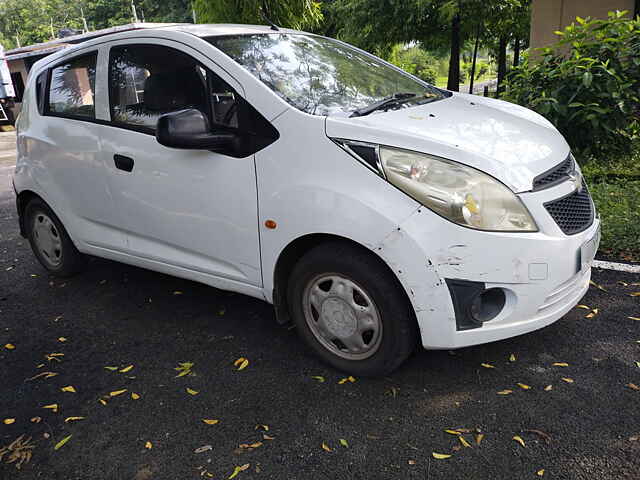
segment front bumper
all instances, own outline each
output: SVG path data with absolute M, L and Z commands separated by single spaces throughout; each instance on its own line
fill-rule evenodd
M 583 244 L 597 235 L 600 223 L 597 217 L 587 229 L 578 234 L 568 236 L 563 233 L 544 208 L 544 203 L 570 193 L 574 187 L 569 181 L 552 188 L 519 195 L 534 217 L 539 227 L 539 232 L 524 233 L 484 232 L 458 226 L 440 218 L 427 209 L 420 208 L 379 246 L 379 252 L 395 270 L 413 305 L 419 325 L 423 347 L 430 349 L 452 349 L 490 342 L 523 334 L 546 326 L 561 318 L 576 305 L 589 288 L 590 268 L 581 268 L 579 252 Z M 463 330 L 457 328 L 453 303 L 445 280 L 456 279 L 484 283 L 486 288 L 502 288 L 506 295 L 505 306 L 498 315 L 478 328 Z M 418 261 L 418 256 L 426 261 Z

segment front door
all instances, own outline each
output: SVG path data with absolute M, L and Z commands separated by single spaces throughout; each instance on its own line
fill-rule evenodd
M 197 108 L 208 115 L 212 123 L 233 129 L 242 128 L 237 102 L 241 87 L 224 72 L 215 72 L 192 56 L 189 47 L 169 46 L 165 44 L 116 44 L 110 48 L 108 73 L 111 121 L 102 138 L 102 150 L 112 158 L 110 180 L 117 205 L 124 218 L 123 228 L 128 238 L 128 253 L 139 258 L 255 286 L 262 286 L 258 234 L 256 178 L 253 154 L 240 158 L 203 150 L 181 150 L 164 147 L 155 140 L 156 121 L 162 114 L 187 108 Z

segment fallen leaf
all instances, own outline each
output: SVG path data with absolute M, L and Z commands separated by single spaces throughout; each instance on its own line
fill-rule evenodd
M 526 429 L 525 432 L 533 433 L 541 437 L 545 440 L 546 444 L 551 442 L 551 436 L 545 432 L 542 431 L 537 429 Z
M 326 452 L 331 452 L 332 450 L 327 444 L 323 442 L 321 446 L 323 450 L 328 451 Z
M 562 380 L 566 382 L 567 383 L 574 383 L 574 380 L 571 378 L 566 377 L 562 377 Z
M 491 369 L 495 368 L 495 366 L 491 364 L 485 363 L 481 363 L 481 366 L 485 368 Z
M 635 297 L 640 296 L 640 292 L 633 292 L 629 294 L 630 296 Z
M 35 417 L 33 417 L 29 420 L 33 423 L 40 423 L 42 419 L 41 417 L 37 416 Z
M 636 321 L 640 321 L 640 317 L 636 317 L 630 316 L 626 318 Z
M 457 435 L 461 435 L 461 432 L 457 430 L 449 429 L 445 429 L 444 431 L 449 434 L 459 436 Z
M 263 443 L 261 442 L 256 442 L 249 445 L 249 448 L 253 448 L 254 449 L 259 447 L 263 445 Z
M 238 371 L 242 370 L 248 366 L 249 364 L 249 360 L 243 357 L 239 357 L 234 363 L 234 366 L 238 367 L 237 370 Z
M 349 376 L 348 378 L 347 376 L 347 380 L 352 383 L 355 383 L 356 381 L 356 380 L 353 376 Z
M 484 437 L 484 434 L 478 434 L 475 436 L 476 444 L 479 445 L 481 443 Z
M 516 441 L 518 443 L 523 447 L 525 447 L 525 443 L 523 439 L 519 436 L 517 435 L 511 438 Z
M 72 435 L 68 435 L 61 440 L 55 445 L 54 450 L 58 450 L 59 449 L 68 442 Z
M 145 446 L 146 449 L 152 449 L 153 446 L 151 442 L 150 441 L 146 441 Z
M 200 392 L 195 390 L 194 390 L 190 388 L 186 388 L 186 392 L 191 395 L 196 395 Z
M 58 341 L 63 343 L 67 341 L 67 338 L 63 337 L 59 337 L 58 340 Z
M 61 391 L 64 392 L 76 393 L 76 391 L 74 387 L 72 386 L 61 387 Z
M 635 364 L 639 369 L 640 367 L 640 361 L 636 361 Z
M 568 367 L 569 365 L 568 363 L 564 362 L 556 362 L 552 364 L 553 366 L 562 367 Z
M 191 370 L 194 365 L 194 363 L 190 362 L 182 362 L 184 363 L 179 363 L 179 366 L 174 368 L 174 370 L 181 372 L 175 378 L 182 377 L 191 373 Z
M 210 425 L 214 425 L 220 422 L 219 421 L 218 419 L 204 419 L 202 420 L 205 424 Z
M 263 434 L 262 436 L 264 440 L 273 440 L 276 438 L 274 437 L 270 436 L 266 434 Z
M 26 381 L 31 381 L 36 379 L 40 377 L 50 378 L 58 375 L 58 373 L 52 372 L 43 372 L 41 373 L 36 375 L 32 377 L 27 379 Z
M 325 378 L 322 376 L 313 376 L 310 378 L 312 378 L 316 380 L 321 383 L 325 382 Z
M 114 397 L 126 392 L 128 390 L 126 389 L 121 389 L 123 390 L 119 390 L 110 392 L 109 396 L 112 397 Z
M 264 424 L 257 424 L 254 429 L 257 430 L 269 431 L 269 426 Z
M 82 416 L 73 416 L 65 418 L 64 422 L 67 423 L 73 421 L 82 420 L 86 418 Z
M 508 395 L 514 392 L 513 391 L 508 389 L 507 389 L 496 392 L 499 395 Z
M 411 465 L 415 465 L 416 463 L 416 461 L 414 460 L 408 460 L 408 464 Z
M 123 368 L 118 371 L 121 373 L 126 373 L 133 369 L 134 367 L 133 365 L 129 365 L 129 366 Z
M 592 280 L 590 280 L 590 285 L 594 286 L 600 290 L 606 292 L 608 291 L 600 285 L 596 283 Z
M 338 384 L 343 384 L 347 382 L 348 380 L 349 379 L 345 377 L 345 378 L 340 379 L 338 382 Z
M 199 447 L 194 450 L 194 453 L 198 454 L 207 451 L 212 450 L 212 445 L 206 445 Z
M 107 404 L 107 402 L 105 400 L 101 399 L 98 400 L 101 404 L 106 406 Z
M 459 434 L 458 439 L 463 446 L 468 448 L 472 447 L 471 446 L 468 441 L 463 437 L 465 436 L 460 435 Z
M 633 390 L 640 391 L 640 387 L 632 383 L 627 383 L 626 386 Z
M 592 311 L 584 317 L 587 318 L 592 318 L 599 313 L 597 308 L 594 309 L 592 309 Z
M 551 391 L 553 387 L 552 385 L 547 385 L 545 388 L 544 386 L 544 390 L 547 391 Z
M 52 410 L 55 413 L 59 412 L 58 411 L 58 404 L 49 404 L 51 405 L 46 405 L 41 408 L 48 409 Z
M 339 443 L 343 446 L 348 448 L 349 445 L 348 444 L 347 440 L 341 438 L 340 440 L 339 438 Z
M 529 385 L 521 383 L 517 383 L 517 385 L 521 388 L 525 390 L 528 390 L 532 388 Z
M 541 469 L 536 472 L 536 475 L 540 477 L 544 476 L 545 470 L 543 469 Z
M 15 422 L 15 418 L 5 418 L 3 421 L 4 424 L 9 425 L 14 423 Z
M 15 349 L 15 345 L 14 345 L 10 343 L 6 343 L 4 347 L 9 350 L 11 350 Z
M 134 392 L 131 392 L 131 397 L 133 400 L 137 400 L 140 399 L 140 395 Z
M 105 366 L 104 368 L 111 371 L 115 371 L 118 370 L 118 367 L 112 366 Z
M 509 358 L 510 363 L 511 362 L 515 362 L 516 361 L 516 357 L 515 354 L 512 353 Z
M 173 292 L 173 295 L 182 295 L 183 293 L 184 292 L 180 291 L 177 290 Z
M 451 457 L 451 455 L 449 454 L 443 454 L 435 452 L 432 452 L 432 454 L 433 458 L 438 459 L 447 459 Z
M 586 305 L 580 304 L 582 305 L 577 305 L 576 308 L 584 309 L 588 310 L 592 310 L 590 309 L 592 308 Z
M 248 469 L 250 465 L 248 463 L 241 466 L 237 466 L 235 467 L 233 472 L 228 478 L 228 480 L 230 480 L 236 477 L 239 473 Z

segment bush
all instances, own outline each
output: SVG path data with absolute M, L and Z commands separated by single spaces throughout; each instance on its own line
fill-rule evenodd
M 438 74 L 438 61 L 426 52 L 417 46 L 406 48 L 402 45 L 397 45 L 393 47 L 390 56 L 389 61 L 397 66 L 410 73 L 431 84 L 435 84 Z
M 640 20 L 625 17 L 625 12 L 610 12 L 608 20 L 576 19 L 577 23 L 569 26 L 562 32 L 556 32 L 561 38 L 557 43 L 546 49 L 541 49 L 541 58 L 525 58 L 521 65 L 511 71 L 507 78 L 507 88 L 503 98 L 535 110 L 545 116 L 560 130 L 576 153 L 584 157 L 591 156 L 606 158 L 616 155 L 627 155 L 631 152 L 633 141 L 639 131 L 640 95 Z

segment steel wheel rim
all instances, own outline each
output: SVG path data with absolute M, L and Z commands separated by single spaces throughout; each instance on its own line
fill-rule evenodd
M 34 217 L 32 229 L 34 242 L 41 258 L 51 267 L 58 267 L 62 262 L 62 243 L 60 234 L 56 226 L 49 216 L 42 212 L 38 212 Z
M 305 320 L 311 332 L 321 345 L 335 355 L 348 360 L 363 360 L 375 354 L 380 346 L 382 335 L 382 321 L 378 310 L 370 295 L 354 281 L 338 273 L 327 273 L 315 277 L 309 281 L 303 292 L 303 307 Z

